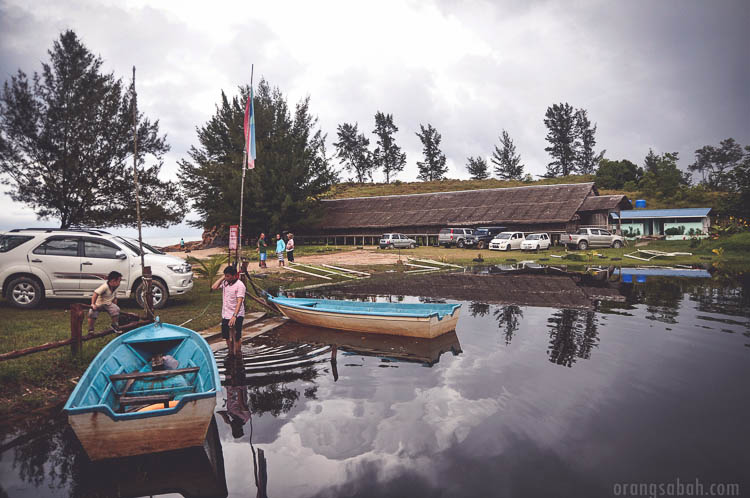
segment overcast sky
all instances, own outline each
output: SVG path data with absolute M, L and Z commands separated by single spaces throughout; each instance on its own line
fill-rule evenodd
M 197 140 L 195 130 L 209 119 L 222 89 L 233 95 L 238 85 L 249 83 L 251 62 L 256 75 L 279 87 L 292 104 L 308 94 L 332 152 L 337 124 L 356 121 L 363 132 L 373 130 L 375 111 L 391 112 L 399 129 L 397 140 L 407 154 L 408 168 L 397 179 L 415 181 L 422 148 L 415 134 L 421 124 L 431 123 L 442 135 L 451 178 L 468 178 L 466 156 L 489 156 L 503 128 L 509 132 L 530 174 L 543 174 L 548 161 L 543 120 L 546 107 L 563 101 L 588 110 L 597 127 L 598 148 L 607 150 L 606 157 L 641 163 L 649 148 L 659 152 L 679 151 L 683 169 L 692 162 L 695 149 L 731 136 L 744 145 L 750 145 L 750 1 L 486 1 L 335 1 L 265 2 L 0 0 L 0 80 L 6 80 L 19 68 L 31 75 L 48 59 L 47 51 L 63 30 L 73 29 L 89 49 L 103 57 L 105 70 L 127 80 L 136 65 L 140 108 L 151 118 L 158 118 L 171 146 L 163 171 L 164 178 L 175 179 L 176 163 Z M 0 195 L 0 230 L 37 223 L 32 210 Z

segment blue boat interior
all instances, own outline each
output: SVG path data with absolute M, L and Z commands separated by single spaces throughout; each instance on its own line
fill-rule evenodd
M 146 405 L 155 404 L 154 398 L 158 397 L 178 402 L 176 406 L 152 410 L 163 413 L 180 411 L 181 401 L 215 396 L 220 387 L 220 381 L 215 361 L 209 346 L 202 337 L 191 330 L 167 324 L 155 323 L 132 331 L 115 338 L 98 354 L 82 377 L 65 406 L 65 412 L 76 413 L 91 411 L 103 411 L 116 419 L 135 414 Z M 173 356 L 178 365 L 159 377 L 140 377 L 132 379 L 110 379 L 116 375 L 152 372 L 151 360 L 157 354 Z M 193 369 L 194 371 L 171 374 L 176 369 Z M 130 403 L 133 398 L 147 398 L 141 403 Z
M 271 301 L 278 304 L 301 309 L 312 309 L 336 313 L 366 315 L 417 317 L 425 317 L 436 316 L 440 320 L 445 316 L 452 316 L 455 310 L 459 309 L 461 304 L 427 303 L 400 303 L 378 302 L 368 302 L 341 300 L 271 297 Z

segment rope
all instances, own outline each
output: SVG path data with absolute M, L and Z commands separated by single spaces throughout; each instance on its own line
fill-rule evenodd
M 188 320 L 184 322 L 179 325 L 181 327 L 199 317 L 203 315 L 207 310 L 210 306 L 210 302 L 204 309 L 201 313 Z

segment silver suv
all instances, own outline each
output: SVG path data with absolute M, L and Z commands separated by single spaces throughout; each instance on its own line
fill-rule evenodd
M 8 298 L 13 305 L 23 308 L 33 308 L 39 305 L 43 298 L 75 298 L 90 297 L 95 289 L 103 282 L 110 271 L 117 271 L 123 275 L 117 298 L 135 297 L 141 305 L 144 291 L 141 276 L 140 253 L 137 242 L 96 229 L 42 229 L 15 229 L 0 235 L 0 285 L 3 297 Z M 187 293 L 193 286 L 193 275 L 191 266 L 179 258 L 144 248 L 144 264 L 151 267 L 153 278 L 153 295 L 155 308 L 162 308 L 171 296 Z
M 445 228 L 440 230 L 438 237 L 438 244 L 447 247 L 454 245 L 460 248 L 469 247 L 473 246 L 476 241 L 473 230 L 469 228 Z
M 416 241 L 402 234 L 394 233 L 383 234 L 379 241 L 379 247 L 382 249 L 405 248 L 410 248 L 412 249 L 416 247 Z

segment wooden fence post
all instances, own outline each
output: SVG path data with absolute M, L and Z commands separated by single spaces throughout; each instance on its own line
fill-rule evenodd
M 70 310 L 70 319 L 71 341 L 71 351 L 72 355 L 77 357 L 80 356 L 82 349 L 82 328 L 84 317 L 84 306 L 79 303 L 72 303 Z
M 146 316 L 147 320 L 154 320 L 153 304 L 152 281 L 152 272 L 150 266 L 145 266 L 143 269 L 143 277 L 145 284 L 145 291 L 144 300 L 146 304 Z

